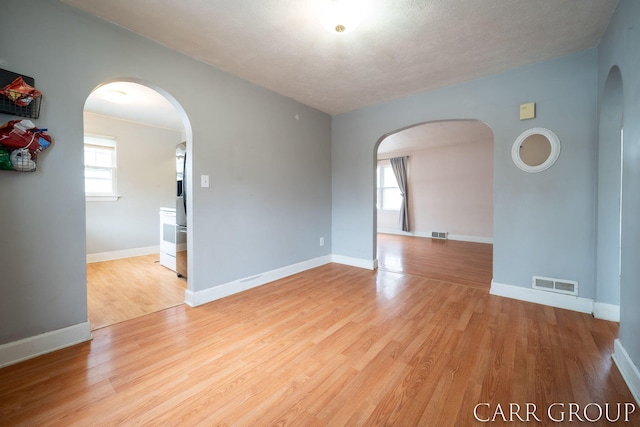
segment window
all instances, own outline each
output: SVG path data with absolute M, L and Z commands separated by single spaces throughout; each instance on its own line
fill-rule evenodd
M 378 164 L 377 171 L 377 210 L 386 210 L 399 211 L 402 203 L 402 197 L 392 168 L 390 164 Z
M 85 135 L 84 141 L 85 187 L 85 196 L 93 198 L 101 198 L 105 200 L 115 200 L 116 196 L 116 139 L 112 137 L 92 135 Z

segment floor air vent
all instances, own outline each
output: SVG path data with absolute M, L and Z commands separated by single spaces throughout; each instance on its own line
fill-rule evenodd
M 432 238 L 439 239 L 447 239 L 448 232 L 432 232 L 431 235 Z
M 574 295 L 578 295 L 578 282 L 574 281 L 550 278 L 543 277 L 537 276 L 532 276 L 532 284 L 533 288 L 543 290 L 565 294 Z

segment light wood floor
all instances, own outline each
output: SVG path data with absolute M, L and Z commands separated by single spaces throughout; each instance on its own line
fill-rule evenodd
M 159 264 L 159 254 L 150 255 L 87 264 L 87 283 L 88 315 L 92 330 L 138 317 L 184 303 L 186 284 L 186 279 L 177 277 L 176 273 Z
M 492 274 L 493 244 L 474 243 L 450 240 L 443 240 L 387 234 L 377 234 L 377 254 L 379 269 L 394 272 L 420 276 L 488 290 L 491 284 Z
M 0 425 L 17 426 L 221 425 L 238 426 L 292 425 L 296 426 L 391 425 L 399 426 L 558 425 L 545 416 L 552 403 L 579 404 L 634 401 L 611 359 L 618 324 L 595 319 L 588 315 L 489 295 L 487 289 L 435 278 L 385 270 L 372 271 L 335 264 L 329 264 L 195 308 L 181 305 L 94 331 L 94 340 L 0 370 Z M 479 423 L 473 419 L 474 406 L 486 402 L 477 413 L 480 418 L 490 417 L 499 403 L 509 417 L 509 404 L 535 404 L 542 423 Z M 472 260 L 456 259 L 451 266 L 445 256 L 437 267 L 453 272 Z M 627 426 L 640 426 L 640 413 L 636 410 Z M 483 278 L 490 275 L 490 264 L 478 268 Z

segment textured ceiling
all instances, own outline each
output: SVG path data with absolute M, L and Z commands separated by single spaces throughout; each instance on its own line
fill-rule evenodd
M 468 80 L 595 47 L 606 29 L 618 0 L 364 0 L 362 22 L 355 30 L 342 34 L 327 32 L 320 23 L 320 0 L 283 0 L 273 1 L 251 0 L 61 0 L 68 4 L 121 26 L 247 80 L 333 115 L 399 98 L 408 95 Z

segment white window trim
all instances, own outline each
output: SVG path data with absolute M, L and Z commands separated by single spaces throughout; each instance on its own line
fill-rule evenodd
M 396 181 L 394 187 L 380 187 L 381 181 L 384 186 L 384 173 L 381 173 L 381 168 L 386 167 L 392 168 L 388 160 L 385 161 L 380 161 L 377 163 L 376 178 L 376 208 L 378 212 L 385 212 L 396 213 L 400 212 L 400 208 L 396 209 L 386 209 L 378 208 L 378 201 L 380 201 L 380 207 L 384 204 L 383 196 L 382 195 L 385 188 L 399 188 Z
M 85 133 L 83 146 L 94 146 L 109 147 L 113 148 L 113 157 L 112 180 L 114 192 L 110 193 L 85 193 L 85 202 L 111 202 L 116 201 L 122 196 L 117 193 L 117 139 L 112 136 L 101 135 L 97 134 Z M 87 138 L 92 141 L 87 142 Z
M 111 202 L 116 201 L 123 196 L 119 195 L 115 195 L 111 196 L 107 195 L 85 195 L 85 201 L 88 202 Z

